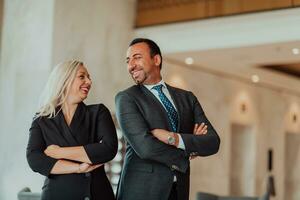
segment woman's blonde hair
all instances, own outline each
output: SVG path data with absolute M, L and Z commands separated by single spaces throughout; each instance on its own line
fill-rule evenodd
M 49 77 L 46 85 L 40 97 L 39 108 L 36 117 L 45 116 L 49 118 L 55 117 L 61 109 L 57 110 L 58 107 L 63 105 L 66 100 L 72 83 L 76 75 L 77 69 L 78 71 L 79 66 L 83 65 L 83 63 L 74 59 L 73 61 L 66 61 L 59 64 L 54 68 Z

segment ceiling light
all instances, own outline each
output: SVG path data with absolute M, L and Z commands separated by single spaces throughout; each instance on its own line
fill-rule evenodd
M 251 80 L 253 81 L 251 82 L 258 83 L 259 81 L 260 80 L 258 75 L 252 75 Z
M 185 63 L 188 65 L 192 65 L 194 63 L 194 59 L 190 57 L 188 57 L 185 59 Z
M 298 55 L 300 53 L 298 48 L 293 48 L 292 51 L 294 55 Z

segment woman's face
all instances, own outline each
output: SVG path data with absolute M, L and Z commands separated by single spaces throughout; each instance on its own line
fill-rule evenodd
M 80 65 L 76 73 L 75 78 L 71 86 L 68 97 L 68 101 L 72 103 L 78 103 L 82 101 L 87 98 L 89 91 L 91 87 L 92 82 L 90 78 L 90 76 L 86 68 L 82 65 Z

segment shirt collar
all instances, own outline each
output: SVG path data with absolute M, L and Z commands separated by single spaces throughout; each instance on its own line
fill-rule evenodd
M 159 85 L 164 85 L 162 86 L 166 88 L 166 85 L 164 81 L 162 79 L 161 81 L 155 84 L 149 85 L 144 85 L 148 90 L 152 90 L 154 86 Z

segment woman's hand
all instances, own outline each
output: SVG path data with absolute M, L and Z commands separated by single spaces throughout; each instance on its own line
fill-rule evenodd
M 45 154 L 50 157 L 57 159 L 62 159 L 61 155 L 60 154 L 61 147 L 57 145 L 49 145 L 44 151 Z
M 44 153 L 48 156 L 57 159 L 66 159 L 63 156 L 63 151 L 62 153 L 63 148 L 57 145 L 50 145 L 45 149 Z M 104 164 L 100 164 L 94 165 L 83 162 L 84 163 L 79 164 L 76 172 L 79 173 L 85 173 L 90 172 L 102 166 Z
M 102 166 L 104 164 L 91 165 L 87 163 L 83 163 L 79 164 L 79 165 L 77 173 L 85 173 L 90 172 Z

